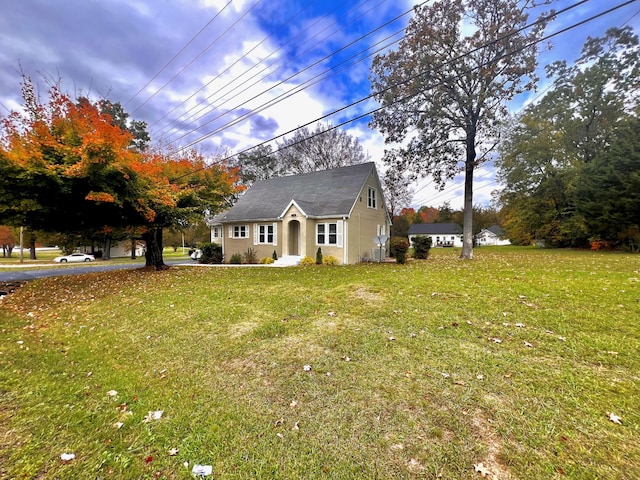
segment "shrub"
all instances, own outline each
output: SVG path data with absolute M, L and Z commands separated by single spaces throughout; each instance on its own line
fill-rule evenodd
M 315 261 L 312 257 L 308 256 L 306 256 L 301 260 L 300 265 L 301 266 L 310 266 L 315 265 L 316 262 Z
M 222 263 L 223 259 L 222 246 L 215 243 L 206 242 L 201 245 L 200 249 L 202 253 L 198 261 L 199 263 L 208 264 L 218 264 Z
M 260 260 L 260 264 L 272 264 L 276 261 L 271 257 L 264 257 Z
M 242 262 L 242 256 L 240 253 L 236 253 L 232 255 L 229 261 L 230 264 L 241 264 Z
M 338 264 L 338 260 L 335 256 L 329 255 L 323 258 L 323 264 L 326 265 L 336 265 Z
M 428 259 L 430 249 L 432 245 L 432 241 L 431 237 L 420 235 L 413 237 L 413 245 L 414 253 L 413 255 L 415 259 Z
M 406 261 L 406 254 L 409 247 L 409 241 L 404 237 L 391 237 L 390 247 L 396 259 L 396 262 L 403 265 Z
M 316 258 L 315 263 L 319 265 L 322 265 L 323 263 L 323 257 L 321 249 L 321 247 L 318 247 L 318 249 L 316 253 Z
M 253 249 L 249 247 L 245 253 L 244 252 L 243 257 L 244 263 L 249 264 L 256 264 L 257 262 L 257 257 L 256 253 Z
M 278 256 L 275 249 L 274 250 L 272 256 L 272 258 L 274 261 L 278 260 Z

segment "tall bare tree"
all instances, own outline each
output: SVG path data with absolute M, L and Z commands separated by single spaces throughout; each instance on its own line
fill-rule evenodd
M 318 122 L 314 131 L 304 127 L 296 130 L 292 136 L 285 139 L 277 145 L 279 150 L 277 154 L 281 170 L 289 174 L 299 174 L 364 163 L 368 161 L 369 157 L 357 138 L 342 130 Z
M 463 243 L 461 258 L 471 259 L 473 255 L 473 171 L 496 145 L 499 123 L 507 114 L 507 102 L 523 91 L 533 89 L 537 80 L 535 73 L 537 58 L 536 41 L 540 39 L 545 25 L 544 20 L 527 29 L 531 9 L 551 0 L 438 0 L 416 8 L 415 13 L 397 50 L 375 57 L 371 72 L 372 88 L 383 108 L 376 112 L 371 123 L 383 133 L 387 143 L 400 145 L 395 148 L 394 163 L 418 176 L 430 175 L 441 187 L 462 170 L 465 174 Z

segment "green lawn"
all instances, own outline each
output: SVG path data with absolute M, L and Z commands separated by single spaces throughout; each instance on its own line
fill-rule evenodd
M 480 463 L 499 479 L 639 479 L 640 467 L 640 255 L 488 247 L 476 249 L 474 261 L 459 261 L 456 250 L 433 250 L 430 260 L 405 264 L 369 264 L 345 267 L 269 268 L 174 268 L 162 272 L 128 271 L 32 281 L 0 303 L 0 479 L 190 478 L 194 464 L 211 465 L 214 479 L 259 479 L 482 478 L 473 468 Z M 161 419 L 145 421 L 150 411 L 163 410 Z M 75 460 L 62 462 L 62 453 L 75 453 Z M 609 420 L 608 411 L 621 417 L 621 425 Z

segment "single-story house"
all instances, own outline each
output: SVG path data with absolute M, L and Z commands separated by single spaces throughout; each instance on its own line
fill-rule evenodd
M 427 236 L 431 238 L 432 242 L 432 247 L 463 247 L 462 232 L 462 228 L 457 223 L 425 223 L 423 224 L 412 224 L 409 228 L 408 235 L 411 247 L 413 244 L 413 238 L 416 236 Z
M 210 220 L 212 242 L 221 244 L 226 261 L 235 253 L 242 254 L 251 248 L 258 258 L 271 257 L 274 251 L 279 258 L 283 257 L 292 259 L 294 263 L 306 255 L 315 258 L 317 249 L 321 248 L 323 256 L 335 256 L 340 264 L 352 264 L 377 257 L 380 250 L 373 241 L 376 236 L 388 234 L 391 225 L 375 163 L 368 162 L 362 164 L 296 175 L 279 177 L 256 182 L 242 195 L 234 206 Z
M 476 244 L 479 246 L 483 246 L 494 245 L 492 246 L 510 245 L 511 243 L 509 239 L 505 238 L 505 234 L 502 228 L 498 225 L 494 225 L 486 229 L 481 230 L 476 237 Z

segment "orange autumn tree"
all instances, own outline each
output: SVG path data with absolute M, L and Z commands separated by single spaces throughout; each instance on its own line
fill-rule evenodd
M 146 244 L 146 266 L 158 269 L 165 268 L 162 258 L 163 242 L 162 237 L 163 229 L 172 226 L 184 226 L 202 217 L 206 214 L 216 213 L 227 206 L 227 200 L 242 189 L 239 183 L 238 169 L 229 167 L 221 158 L 214 159 L 206 158 L 195 150 L 190 150 L 178 153 L 154 148 L 139 156 L 140 161 L 131 167 L 147 183 L 146 196 L 138 199 L 146 219 L 142 236 Z
M 21 112 L 13 112 L 3 120 L 0 141 L 0 224 L 21 225 L 37 230 L 81 235 L 85 238 L 108 235 L 116 231 L 140 231 L 147 242 L 147 265 L 159 269 L 164 267 L 162 256 L 162 228 L 184 222 L 205 211 L 217 212 L 226 197 L 235 192 L 236 172 L 227 168 L 222 163 L 209 166 L 204 158 L 192 151 L 170 157 L 160 152 L 140 152 L 134 147 L 132 135 L 114 123 L 109 115 L 100 111 L 99 105 L 82 98 L 76 104 L 55 85 L 50 88 L 47 102 L 41 102 L 30 79 L 24 76 L 22 86 L 24 104 Z

